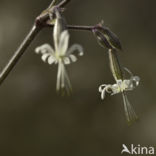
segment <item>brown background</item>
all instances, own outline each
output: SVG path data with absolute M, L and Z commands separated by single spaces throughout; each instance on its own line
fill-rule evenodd
M 88 0 L 72 0 L 65 13 L 68 23 L 73 24 L 92 25 L 98 23 L 102 18 L 106 26 L 110 27 L 119 37 L 125 50 L 119 54 L 123 65 L 130 69 L 135 74 L 141 76 L 141 84 L 137 89 L 129 93 L 129 98 L 141 120 L 129 127 L 126 123 L 123 108 L 123 104 L 121 95 L 107 97 L 105 101 L 101 101 L 98 91 L 98 86 L 103 83 L 114 83 L 109 69 L 107 51 L 99 47 L 92 34 L 87 32 L 77 32 L 71 31 L 71 43 L 80 43 L 85 48 L 85 55 L 76 63 L 69 66 L 68 70 L 74 91 L 73 96 L 69 97 L 61 97 L 56 94 L 55 89 L 57 67 L 44 64 L 34 52 L 35 47 L 46 42 L 53 44 L 51 35 L 53 31 L 46 29 L 41 32 L 4 83 L 0 86 L 0 155 L 5 156 L 66 156 L 120 156 L 123 143 L 129 146 L 132 144 L 146 146 L 156 146 L 156 98 L 155 94 L 156 84 L 156 63 L 155 59 L 156 55 L 156 42 L 155 38 L 156 34 L 156 13 L 155 9 L 156 3 L 154 0 L 98 0 L 94 1 Z M 12 55 L 31 27 L 34 19 L 42 10 L 48 6 L 51 0 L 0 0 L 0 69 L 2 69 Z

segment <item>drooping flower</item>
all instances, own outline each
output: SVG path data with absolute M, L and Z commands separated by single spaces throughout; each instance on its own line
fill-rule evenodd
M 124 69 L 130 74 L 130 78 L 128 79 L 121 80 L 121 79 L 116 80 L 116 83 L 112 85 L 110 84 L 104 84 L 99 87 L 99 91 L 101 94 L 101 99 L 104 99 L 107 92 L 108 93 L 111 95 L 113 95 L 121 93 L 123 97 L 124 106 L 126 117 L 128 121 L 129 122 L 130 122 L 137 119 L 137 116 L 127 97 L 126 93 L 127 91 L 131 91 L 135 89 L 139 84 L 140 78 L 137 76 L 133 76 L 133 74 L 126 68 Z
M 56 12 L 57 18 L 54 27 L 53 35 L 54 41 L 54 48 L 52 48 L 49 44 L 45 44 L 41 46 L 36 48 L 35 51 L 38 55 L 39 53 L 42 55 L 41 58 L 44 62 L 46 62 L 51 65 L 53 64 L 57 64 L 58 65 L 57 82 L 56 87 L 57 91 L 62 90 L 64 90 L 65 89 L 69 95 L 72 89 L 71 85 L 66 69 L 65 65 L 67 65 L 73 62 L 76 62 L 77 60 L 77 56 L 73 54 L 76 50 L 78 51 L 78 55 L 81 56 L 83 55 L 83 48 L 79 44 L 75 44 L 68 48 L 69 44 L 69 35 L 68 30 L 66 30 L 62 29 L 62 24 L 59 24 L 62 22 L 61 19 L 59 12 Z
M 121 79 L 116 81 L 116 83 L 112 85 L 110 84 L 104 84 L 99 87 L 99 92 L 101 92 L 101 99 L 104 99 L 105 98 L 105 94 L 107 93 L 111 93 L 109 94 L 113 95 L 124 92 L 125 91 L 131 91 L 135 89 L 139 84 L 140 78 L 137 76 L 133 76 L 131 72 L 130 74 L 130 71 L 126 68 L 125 70 L 129 71 L 130 75 L 131 73 L 130 79 L 126 79 L 122 80 Z
M 114 84 L 113 85 L 109 84 L 104 84 L 99 87 L 99 92 L 101 92 L 101 99 L 104 99 L 106 94 L 107 93 L 111 93 L 109 94 L 113 95 L 124 92 L 125 91 L 133 91 L 131 90 L 135 89 L 136 85 L 137 87 L 139 83 L 139 77 L 135 76 L 136 77 L 133 77 L 129 79 L 121 80 L 116 80 L 118 81 Z
M 128 122 L 129 123 L 136 120 L 138 118 L 136 114 L 127 97 L 126 92 L 128 91 L 132 91 L 135 87 L 139 85 L 140 78 L 137 76 L 133 76 L 133 75 L 127 68 L 123 68 L 120 64 L 116 51 L 116 49 L 112 49 L 114 48 L 108 50 L 110 66 L 111 71 L 116 83 L 112 85 L 110 84 L 104 84 L 99 87 L 99 90 L 101 94 L 101 98 L 103 99 L 105 98 L 105 94 L 108 93 L 112 95 L 114 95 L 120 93 L 122 94 L 124 105 L 125 114 Z M 123 71 L 127 71 L 129 73 L 130 77 L 131 78 L 126 79 Z
M 82 56 L 83 54 L 83 50 L 81 46 L 77 44 L 72 45 L 71 48 L 68 49 L 69 35 L 68 31 L 66 30 L 61 33 L 60 38 L 59 45 L 55 45 L 55 51 L 49 44 L 45 44 L 41 46 L 36 48 L 36 53 L 41 53 L 42 55 L 41 57 L 44 62 L 49 62 L 47 63 L 51 65 L 54 64 L 58 64 L 57 82 L 56 88 L 59 92 L 60 89 L 66 89 L 68 92 L 71 91 L 71 85 L 66 69 L 65 65 L 67 65 L 73 62 L 75 62 L 77 61 L 77 57 L 72 53 L 76 50 L 78 50 L 79 54 L 79 56 Z

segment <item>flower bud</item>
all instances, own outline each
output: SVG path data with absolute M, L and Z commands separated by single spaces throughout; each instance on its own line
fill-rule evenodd
M 99 26 L 97 26 L 97 28 L 103 35 L 104 33 L 104 35 L 113 48 L 116 49 L 122 50 L 122 48 L 119 38 L 108 28 L 99 24 Z
M 95 26 L 93 30 L 95 34 L 96 33 L 97 38 L 101 38 L 97 40 L 101 43 L 100 44 L 104 45 L 102 44 L 106 44 L 107 46 L 106 47 L 110 49 L 111 47 L 111 49 L 122 50 L 121 44 L 119 38 L 108 28 L 104 26 L 103 27 L 103 22 L 101 22 L 101 23 Z M 102 43 L 103 42 L 105 43 Z M 106 43 L 107 41 L 107 44 Z M 109 44 L 109 47 L 108 45 Z
M 112 49 L 113 48 L 110 44 L 106 38 L 99 30 L 95 28 L 95 29 L 92 30 L 92 31 L 96 38 L 98 42 L 101 46 L 105 48 Z

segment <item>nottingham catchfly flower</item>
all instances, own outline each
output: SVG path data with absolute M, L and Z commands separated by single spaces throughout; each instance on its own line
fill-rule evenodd
M 126 93 L 127 91 L 131 91 L 135 89 L 139 84 L 140 78 L 137 76 L 133 76 L 131 72 L 127 69 L 124 70 L 127 70 L 130 74 L 130 78 L 128 79 L 120 80 L 122 79 L 116 80 L 116 83 L 111 85 L 112 84 L 103 84 L 99 87 L 99 91 L 101 94 L 101 99 L 104 99 L 107 92 L 108 93 L 111 95 L 113 95 L 117 94 L 122 93 L 124 104 L 125 113 L 128 121 L 129 122 L 134 120 L 137 119 L 137 116 L 132 107 L 127 97 Z
M 110 84 L 104 84 L 99 87 L 99 92 L 101 92 L 101 99 L 104 99 L 107 92 L 108 93 L 112 95 L 113 95 L 124 92 L 125 91 L 131 91 L 135 89 L 139 84 L 140 78 L 137 76 L 133 76 L 132 73 L 128 72 L 131 74 L 129 79 L 127 79 L 121 80 L 121 79 L 116 81 L 116 83 L 112 85 Z M 125 68 L 125 70 L 129 71 L 129 70 Z
M 135 89 L 139 84 L 140 79 L 138 76 L 134 76 L 127 68 L 122 68 L 122 67 L 119 62 L 116 52 L 117 51 L 113 49 L 109 49 L 108 53 L 109 53 L 110 68 L 113 76 L 116 82 L 115 84 L 103 84 L 99 87 L 99 91 L 101 94 L 101 99 L 104 99 L 107 92 L 108 93 L 111 95 L 113 95 L 121 93 L 123 98 L 124 106 L 125 113 L 127 120 L 129 123 L 136 120 L 138 118 L 134 110 L 127 97 L 126 93 L 127 91 L 131 91 Z M 125 78 L 123 70 L 129 73 L 130 77 L 128 78 L 129 79 Z
M 57 91 L 62 90 L 66 90 L 69 95 L 72 89 L 70 81 L 65 66 L 71 64 L 69 63 L 76 62 L 77 60 L 77 56 L 73 53 L 77 50 L 78 51 L 78 55 L 81 56 L 83 55 L 83 49 L 79 44 L 75 44 L 68 48 L 69 44 L 69 37 L 70 37 L 67 29 L 63 30 L 61 29 L 62 27 L 62 25 L 60 25 L 60 16 L 57 12 L 57 18 L 54 27 L 53 35 L 54 39 L 54 47 L 56 48 L 52 48 L 49 44 L 45 44 L 41 46 L 36 48 L 35 52 L 38 54 L 40 53 L 42 55 L 41 58 L 44 62 L 46 62 L 51 65 L 53 64 L 57 64 L 58 65 L 57 80 L 56 87 Z

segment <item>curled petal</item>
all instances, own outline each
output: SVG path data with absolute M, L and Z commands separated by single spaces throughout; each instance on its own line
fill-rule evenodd
M 38 46 L 35 50 L 35 53 L 39 54 L 41 52 L 41 48 L 39 47 Z
M 99 91 L 100 92 L 102 92 L 104 90 L 107 85 L 105 84 L 101 85 L 100 84 Z
M 101 94 L 101 99 L 103 100 L 105 97 L 106 91 L 108 93 L 112 93 L 112 85 L 107 84 L 109 85 L 104 84 L 99 87 L 99 91 Z
M 69 56 L 72 62 L 76 62 L 77 61 L 77 57 L 76 56 L 71 54 L 70 56 Z
M 42 54 L 49 53 L 54 54 L 54 50 L 49 44 L 45 44 L 41 46 L 36 48 L 35 51 L 37 54 L 41 53 Z
M 83 56 L 84 52 L 83 54 L 83 49 L 81 45 L 77 44 L 75 44 L 71 46 L 67 53 L 67 55 L 71 55 L 70 54 L 77 50 L 79 52 L 79 56 Z
M 132 79 L 135 83 L 136 87 L 137 86 L 139 85 L 140 77 L 136 76 L 135 75 Z
M 50 55 L 47 53 L 46 53 L 42 55 L 41 58 L 45 63 L 47 59 Z
M 102 89 L 101 95 L 101 99 L 104 100 L 106 92 L 105 88 L 103 91 Z
M 66 64 L 70 64 L 70 59 L 67 57 L 64 58 L 64 63 Z
M 48 59 L 48 64 L 50 64 L 50 65 L 54 63 L 55 62 L 56 62 L 55 58 L 52 56 L 51 55 Z

